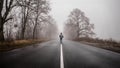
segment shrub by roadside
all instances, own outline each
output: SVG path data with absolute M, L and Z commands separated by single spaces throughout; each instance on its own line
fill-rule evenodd
M 77 38 L 79 39 L 74 39 L 74 41 L 79 41 L 85 44 L 87 44 L 93 46 L 98 47 L 109 50 L 113 51 L 118 52 L 120 53 L 120 42 L 118 42 L 114 40 L 111 39 L 107 40 L 100 39 L 96 38 L 97 39 L 89 38 Z
M 43 40 L 38 39 L 40 40 L 36 40 L 30 39 L 32 40 L 16 40 L 12 41 L 0 42 L 0 52 L 7 51 L 14 49 L 20 48 L 31 45 L 32 44 L 39 43 L 47 41 L 48 40 L 43 39 L 45 40 L 41 39 Z

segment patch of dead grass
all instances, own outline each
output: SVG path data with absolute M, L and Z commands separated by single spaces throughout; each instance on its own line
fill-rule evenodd
M 12 41 L 0 42 L 0 52 L 7 51 L 14 49 L 20 48 L 31 45 L 32 44 L 39 43 L 47 41 L 48 40 L 42 39 L 35 40 L 31 39 L 32 40 L 16 40 Z
M 114 51 L 120 53 L 120 42 L 118 42 L 112 39 L 104 40 L 105 39 L 101 39 L 95 38 L 97 39 L 89 38 L 77 38 L 79 39 L 74 39 L 75 41 L 79 41 L 85 44 L 87 44 L 93 46 L 98 47 L 109 50 Z

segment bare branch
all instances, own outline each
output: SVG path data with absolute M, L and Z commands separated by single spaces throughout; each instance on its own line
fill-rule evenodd
M 13 19 L 12 17 L 7 19 L 4 21 L 6 22 L 10 20 Z

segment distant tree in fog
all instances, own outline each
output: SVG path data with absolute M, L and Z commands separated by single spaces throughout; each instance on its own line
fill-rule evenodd
M 53 39 L 56 38 L 58 31 L 57 25 L 55 20 L 53 20 L 55 19 L 50 16 L 48 16 L 47 18 L 47 22 L 49 23 L 44 24 L 43 31 L 44 35 L 43 36 L 49 39 Z
M 89 37 L 95 34 L 93 31 L 94 27 L 94 24 L 90 24 L 89 19 L 85 16 L 84 12 L 80 11 L 82 10 L 77 9 L 73 9 L 73 10 L 68 17 L 68 18 L 65 25 L 65 32 L 66 36 L 68 36 L 70 38 L 76 38 L 85 37 Z

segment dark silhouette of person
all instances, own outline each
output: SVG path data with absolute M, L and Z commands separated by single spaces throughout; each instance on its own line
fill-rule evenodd
M 59 36 L 60 40 L 60 43 L 62 43 L 62 40 L 64 37 L 62 33 L 61 32 Z

